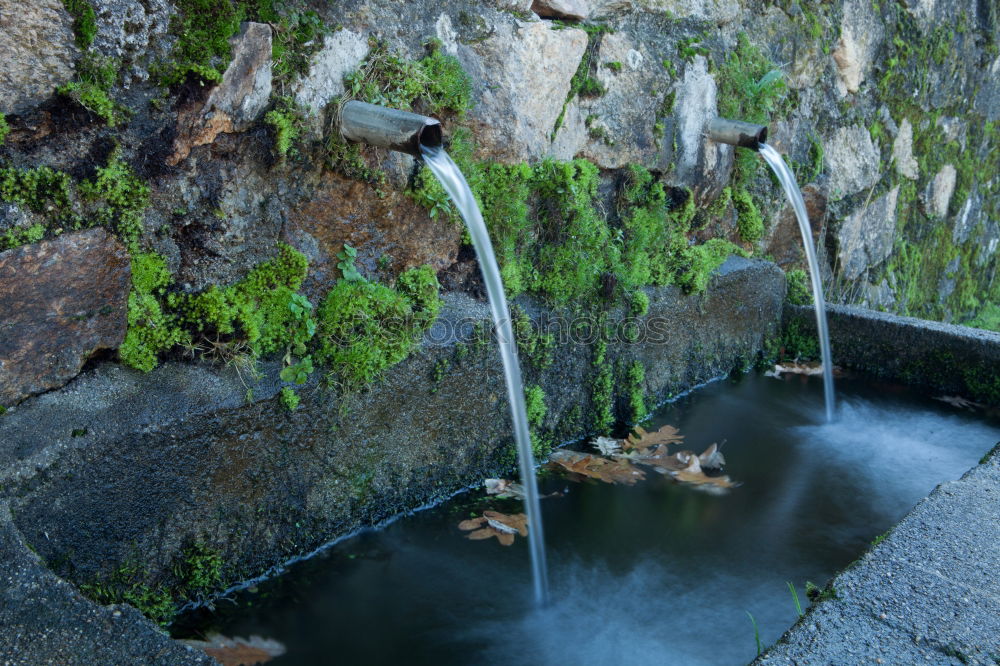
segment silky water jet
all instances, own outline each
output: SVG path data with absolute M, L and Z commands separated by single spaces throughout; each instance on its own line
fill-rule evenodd
M 794 209 L 801 234 L 810 274 L 818 336 L 820 341 L 823 373 L 825 413 L 828 423 L 834 417 L 834 392 L 832 370 L 832 356 L 830 347 L 825 304 L 817 256 L 807 212 L 801 193 L 792 173 L 777 151 L 766 143 L 767 126 L 715 117 L 706 128 L 708 137 L 713 141 L 753 150 L 760 153 L 777 177 Z
M 440 122 L 432 118 L 357 101 L 345 103 L 340 112 L 339 124 L 342 135 L 350 141 L 361 142 L 410 154 L 422 159 L 442 184 L 466 223 L 482 273 L 502 359 L 518 457 L 520 478 L 525 491 L 524 505 L 529 527 L 528 537 L 533 581 L 534 597 L 537 604 L 544 605 L 548 602 L 548 587 L 544 537 L 523 386 L 512 323 L 499 269 L 488 232 L 477 204 L 464 176 L 444 150 Z

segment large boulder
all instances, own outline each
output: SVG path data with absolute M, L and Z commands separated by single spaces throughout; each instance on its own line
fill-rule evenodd
M 0 327 L 0 405 L 9 406 L 31 395 L 61 386 L 78 374 L 85 361 L 99 349 L 116 349 L 125 336 L 127 303 L 131 280 L 130 260 L 125 248 L 102 228 L 64 235 L 56 240 L 25 246 L 0 253 L 0 312 L 4 312 Z

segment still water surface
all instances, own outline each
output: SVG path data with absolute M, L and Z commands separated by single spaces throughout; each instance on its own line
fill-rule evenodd
M 199 618 L 200 630 L 214 629 L 231 636 L 261 635 L 284 642 L 288 652 L 273 664 L 630 664 L 744 664 L 757 654 L 748 611 L 755 617 L 765 646 L 778 638 L 797 618 L 786 580 L 794 583 L 805 608 L 804 582 L 822 584 L 857 557 L 939 483 L 958 478 L 1000 439 L 997 421 L 971 415 L 897 387 L 840 380 L 836 422 L 824 424 L 822 384 L 795 377 L 779 380 L 753 375 L 713 383 L 660 410 L 646 428 L 672 423 L 686 436 L 684 447 L 700 452 L 710 443 L 725 441 L 726 473 L 743 484 L 723 497 L 672 484 L 653 472 L 635 487 L 570 483 L 553 473 L 542 480 L 542 492 L 566 491 L 564 496 L 542 500 L 552 582 L 552 605 L 533 610 L 529 560 L 524 539 L 507 549 L 492 541 L 471 542 L 456 529 L 457 522 L 485 508 L 519 512 L 517 502 L 483 502 L 477 491 L 341 543 L 229 604 L 222 602 L 213 618 Z

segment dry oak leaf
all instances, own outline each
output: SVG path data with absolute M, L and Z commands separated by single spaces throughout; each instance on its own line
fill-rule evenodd
M 509 546 L 514 543 L 515 535 L 520 534 L 523 538 L 528 535 L 527 519 L 526 515 L 522 513 L 510 515 L 490 510 L 486 510 L 481 517 L 461 521 L 458 526 L 460 530 L 469 531 L 467 538 L 471 540 L 478 540 L 487 539 L 495 536 L 501 545 Z
M 660 445 L 666 445 L 682 442 L 684 438 L 675 427 L 669 425 L 665 425 L 653 432 L 647 432 L 641 427 L 636 427 L 634 432 L 624 441 L 625 448 L 629 450 L 635 450 L 640 452 L 651 449 Z
M 550 465 L 580 476 L 594 478 L 607 483 L 633 485 L 638 481 L 645 478 L 645 473 L 631 464 L 629 460 L 622 458 L 613 460 L 567 449 L 559 449 L 550 455 Z

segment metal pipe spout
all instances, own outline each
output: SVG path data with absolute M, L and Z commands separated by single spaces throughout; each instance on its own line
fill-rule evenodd
M 759 152 L 761 144 L 765 144 L 768 131 L 766 126 L 716 117 L 710 121 L 706 129 L 709 138 L 713 141 L 751 149 Z
M 443 138 L 441 125 L 438 120 L 417 114 L 379 106 L 358 101 L 349 101 L 341 107 L 339 123 L 341 133 L 348 141 L 365 143 L 406 153 L 419 157 L 421 153 L 421 147 L 436 148 L 442 145 Z

